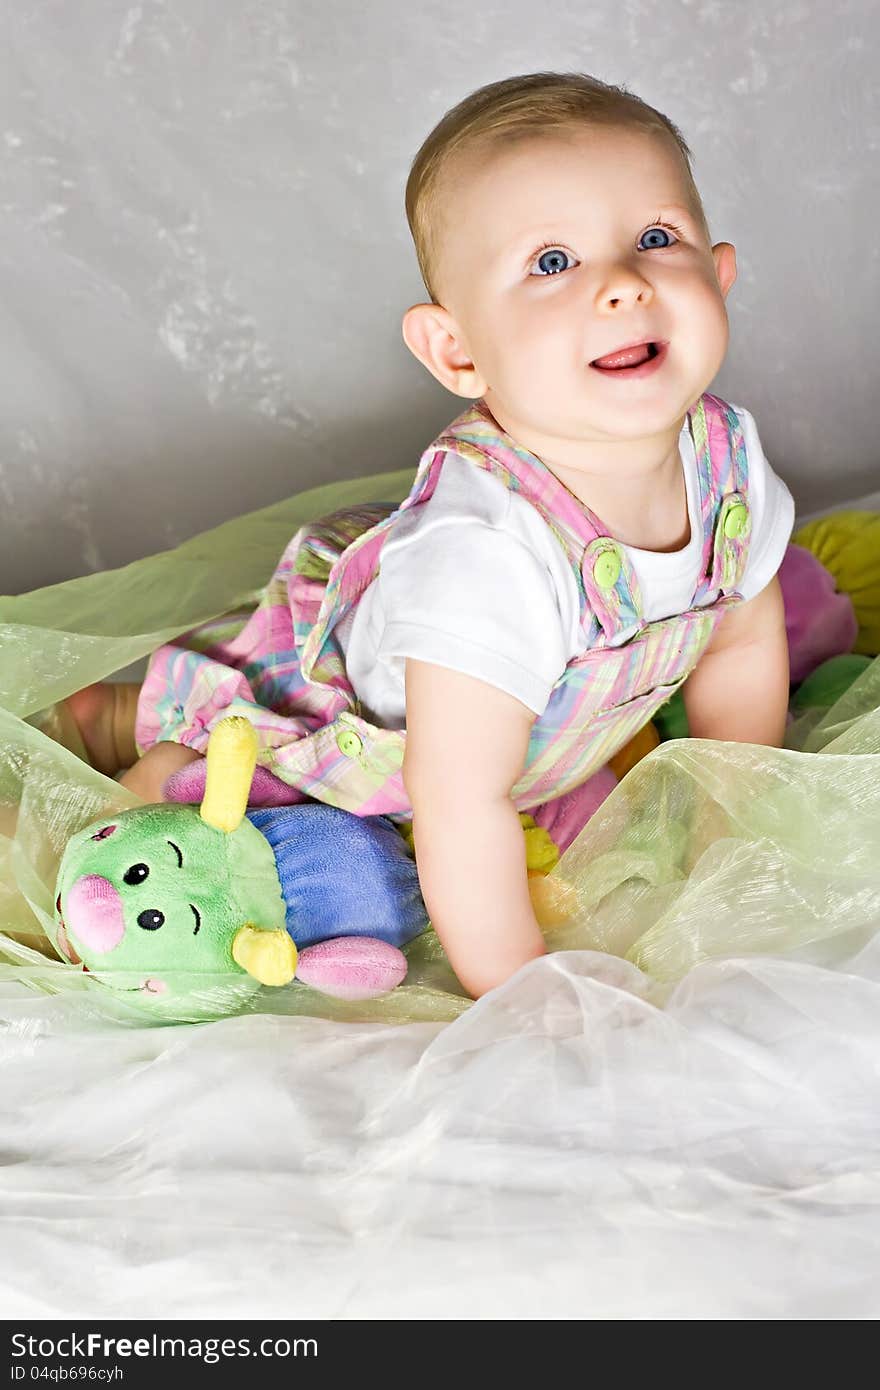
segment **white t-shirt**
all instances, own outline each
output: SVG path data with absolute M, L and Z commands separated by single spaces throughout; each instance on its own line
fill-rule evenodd
M 334 630 L 345 654 L 346 669 L 366 719 L 382 728 L 405 728 L 404 658 L 410 657 L 457 670 L 505 690 L 540 716 L 568 661 L 587 649 L 576 582 L 562 548 L 534 505 L 491 474 L 452 453 L 445 459 L 434 494 L 427 502 L 400 515 L 381 551 L 380 569 L 355 608 Z M 751 413 L 730 402 L 741 422 L 748 463 L 748 496 L 752 525 L 746 570 L 739 590 L 747 601 L 768 585 L 780 566 L 793 529 L 795 509 L 792 494 L 766 461 Z M 699 578 L 704 539 L 695 451 L 686 420 L 679 441 L 691 531 L 689 543 L 677 552 L 652 552 L 621 544 L 630 559 L 640 585 L 645 620 L 654 621 L 688 610 Z

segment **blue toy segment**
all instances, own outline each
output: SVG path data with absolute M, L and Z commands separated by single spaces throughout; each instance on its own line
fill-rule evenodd
M 248 810 L 247 817 L 264 835 L 273 849 L 287 909 L 286 926 L 298 949 L 338 936 L 373 936 L 399 947 L 425 930 L 430 923 L 420 889 L 416 866 L 393 822 L 386 816 L 361 816 L 318 801 L 290 806 Z

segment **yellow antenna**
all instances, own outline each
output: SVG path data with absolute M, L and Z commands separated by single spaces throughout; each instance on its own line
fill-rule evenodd
M 234 831 L 242 821 L 246 809 L 257 756 L 258 742 L 256 733 L 250 721 L 241 716 L 230 716 L 219 723 L 211 733 L 208 744 L 205 793 L 200 808 L 201 818 L 208 824 L 226 833 Z

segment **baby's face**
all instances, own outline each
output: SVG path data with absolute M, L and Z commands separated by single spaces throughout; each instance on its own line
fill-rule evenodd
M 673 139 L 641 132 L 596 129 L 534 140 L 462 164 L 451 172 L 444 202 L 439 251 L 438 295 L 455 326 L 460 362 L 472 360 L 474 372 L 445 383 L 462 395 L 484 397 L 497 416 L 533 439 L 601 440 L 642 437 L 664 429 L 686 412 L 714 378 L 725 356 L 729 334 L 725 297 L 735 275 L 734 248 L 722 242 L 713 251 L 696 211 L 690 207 L 681 158 Z M 653 373 L 642 378 L 600 371 L 591 362 L 633 342 L 666 343 L 665 359 Z

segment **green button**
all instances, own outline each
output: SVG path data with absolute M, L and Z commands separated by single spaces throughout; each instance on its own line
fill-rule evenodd
M 600 588 L 607 590 L 612 589 L 616 583 L 621 571 L 621 562 L 618 554 L 613 551 L 605 551 L 598 558 L 593 569 L 593 577 Z
M 724 533 L 727 538 L 733 539 L 739 536 L 745 529 L 748 517 L 747 509 L 744 503 L 736 503 L 729 510 L 724 523 Z
M 338 734 L 336 741 L 338 748 L 347 757 L 353 758 L 358 756 L 361 752 L 363 746 L 361 738 L 354 732 L 350 730 L 344 730 Z

